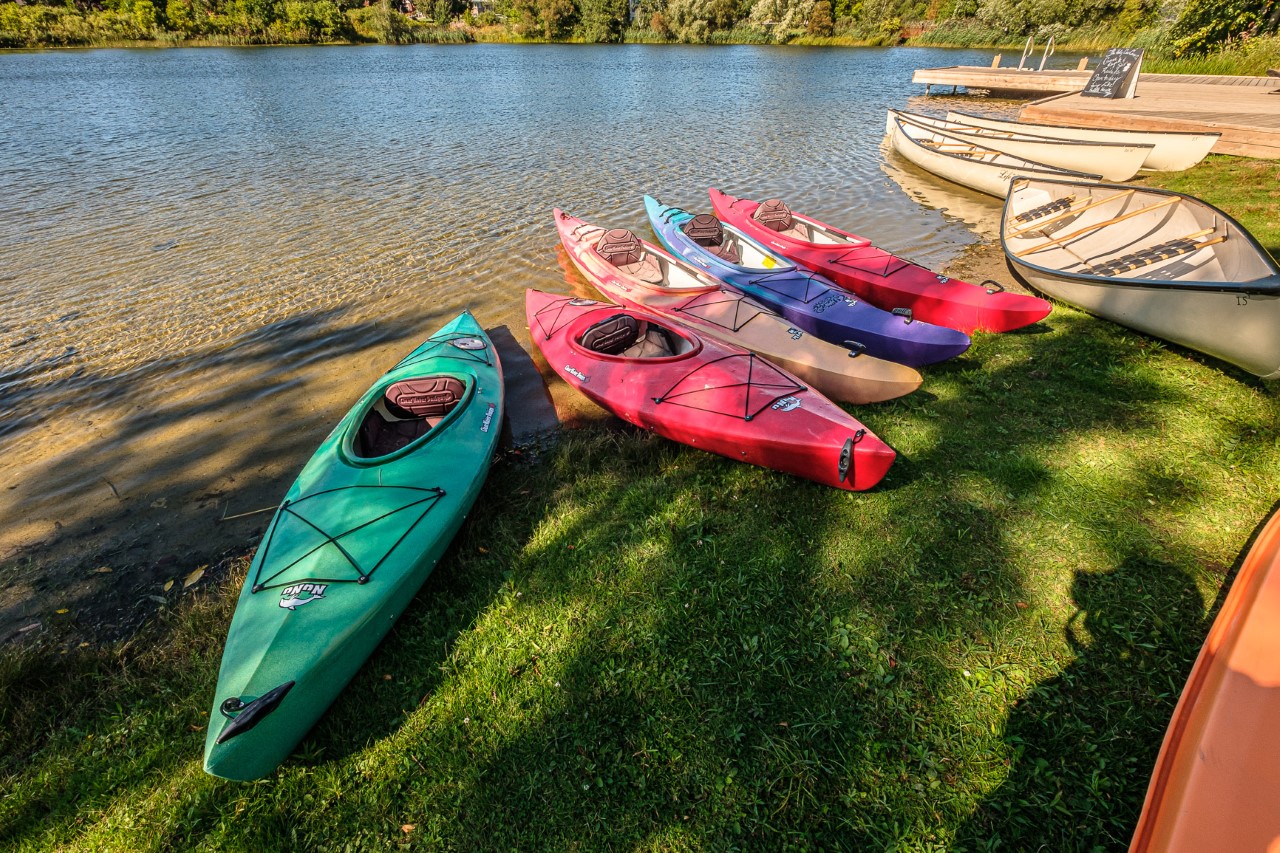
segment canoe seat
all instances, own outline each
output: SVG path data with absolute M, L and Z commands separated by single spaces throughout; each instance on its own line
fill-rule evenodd
M 803 223 L 796 219 L 785 203 L 777 198 L 764 201 L 757 208 L 752 217 L 755 221 L 768 228 L 781 234 L 803 241 L 810 241 L 810 236 L 808 230 Z
M 582 335 L 580 342 L 583 347 L 597 353 L 628 358 L 648 358 L 667 357 L 677 353 L 670 333 L 656 324 L 645 322 L 624 314 L 618 314 L 592 325 Z
M 1019 214 L 1013 217 L 1014 221 L 1021 224 L 1029 223 L 1041 218 L 1068 210 L 1077 198 L 1073 195 L 1068 195 Z
M 680 226 L 682 231 L 699 245 L 706 248 L 718 257 L 730 263 L 737 264 L 741 262 L 741 256 L 733 242 L 727 239 L 722 224 L 713 214 L 698 214 Z
M 1193 253 L 1209 243 L 1209 241 L 1200 242 L 1189 238 L 1181 238 L 1172 240 L 1131 253 L 1126 254 L 1095 266 L 1086 265 L 1084 269 L 1088 274 L 1102 276 L 1112 276 L 1155 264 L 1161 261 Z
M 402 381 L 391 385 L 365 418 L 356 437 L 355 448 L 357 455 L 366 458 L 376 458 L 399 450 L 426 434 L 443 419 L 461 400 L 465 392 L 465 383 L 453 377 L 427 377 Z
M 664 274 L 658 258 L 645 251 L 642 243 L 634 233 L 626 229 L 610 229 L 604 233 L 596 245 L 596 251 L 606 260 L 627 274 L 649 283 L 658 284 L 664 280 Z

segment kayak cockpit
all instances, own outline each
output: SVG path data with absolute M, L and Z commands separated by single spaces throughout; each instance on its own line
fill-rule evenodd
M 799 242 L 823 245 L 866 245 L 867 241 L 853 238 L 821 224 L 795 214 L 781 199 L 774 198 L 763 201 L 752 215 L 752 219 L 762 226 Z
M 597 355 L 629 359 L 663 359 L 678 358 L 695 352 L 699 347 L 695 342 L 673 328 L 664 326 L 650 320 L 641 319 L 625 313 L 617 313 L 590 325 L 571 340 L 574 345 Z
M 699 214 L 683 223 L 680 227 L 684 234 L 696 244 L 725 263 L 742 268 L 764 270 L 790 269 L 793 265 L 784 258 L 770 253 L 757 243 L 731 226 L 727 227 L 712 214 Z
M 456 377 L 440 375 L 407 379 L 391 384 L 366 412 L 352 443 L 352 449 L 356 458 L 371 459 L 392 454 L 423 437 L 452 413 L 466 396 L 467 386 L 465 381 Z

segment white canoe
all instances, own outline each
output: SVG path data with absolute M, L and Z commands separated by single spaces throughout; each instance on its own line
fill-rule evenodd
M 1038 290 L 1101 317 L 1219 358 L 1264 378 L 1280 378 L 1280 268 L 1246 230 L 1224 213 L 1199 199 L 1167 191 L 1075 181 L 1017 177 L 1010 189 L 1002 218 L 1001 243 L 1013 271 Z
M 1210 151 L 1220 137 L 1220 133 L 1140 131 L 1048 125 L 996 119 L 950 110 L 947 119 L 978 127 L 1002 131 L 1012 131 L 1069 140 L 1139 143 L 1153 146 L 1141 168 L 1150 171 L 1182 171 L 1199 163 Z
M 909 161 L 938 176 L 996 197 L 1004 197 L 1013 178 L 1018 175 L 1057 178 L 1067 177 L 1088 180 L 1099 180 L 1101 175 L 1076 173 L 1008 154 L 954 137 L 937 130 L 903 121 L 890 110 L 888 117 L 888 130 L 891 147 Z
M 1152 149 L 1151 144 L 1141 144 L 1053 139 L 1022 132 L 994 130 L 918 114 L 894 110 L 896 114 L 905 121 L 933 128 L 952 136 L 1006 153 L 1062 169 L 1098 175 L 1109 181 L 1127 181 L 1136 175 Z

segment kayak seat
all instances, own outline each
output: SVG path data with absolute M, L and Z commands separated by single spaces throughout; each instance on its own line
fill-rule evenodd
M 667 330 L 656 324 L 642 321 L 628 315 L 619 314 L 597 323 L 590 327 L 583 333 L 580 342 L 583 347 L 597 353 L 628 358 L 651 358 L 668 357 L 678 353 L 677 339 Z
M 617 314 L 594 324 L 583 333 L 579 342 L 585 349 L 605 355 L 619 355 L 635 344 L 640 337 L 640 321 L 626 314 Z
M 466 385 L 454 377 L 426 377 L 401 381 L 390 386 L 379 401 L 367 414 L 357 435 L 355 446 L 356 454 L 365 458 L 376 458 L 399 450 L 426 434 L 456 407 L 465 393 Z
M 606 260 L 627 274 L 649 283 L 659 284 L 663 281 L 664 275 L 658 258 L 645 251 L 642 243 L 634 233 L 626 229 L 610 229 L 604 233 L 596 245 L 596 251 Z
M 727 239 L 722 223 L 713 214 L 698 214 L 680 226 L 682 231 L 699 245 L 707 249 L 713 254 L 729 263 L 738 264 L 742 258 L 732 240 Z
M 676 348 L 673 344 L 672 335 L 665 329 L 653 323 L 647 323 L 644 332 L 631 347 L 623 351 L 622 356 L 630 358 L 654 358 L 669 357 L 676 354 Z
M 465 392 L 465 384 L 455 377 L 438 376 L 400 381 L 390 386 L 384 394 L 389 412 L 399 418 L 421 418 L 435 425 L 456 406 Z
M 784 235 L 800 240 L 809 241 L 810 237 L 808 230 L 803 223 L 796 219 L 785 203 L 777 198 L 764 201 L 757 208 L 752 217 L 757 222 L 765 227 Z

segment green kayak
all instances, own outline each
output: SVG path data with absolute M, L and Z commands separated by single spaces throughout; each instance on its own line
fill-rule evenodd
M 252 562 L 228 632 L 206 738 L 205 771 L 227 779 L 250 780 L 266 776 L 285 759 L 352 677 L 402 613 L 442 555 L 478 496 L 497 444 L 503 416 L 503 376 L 494 346 L 470 313 L 463 313 L 380 378 L 325 440 L 284 497 Z

